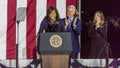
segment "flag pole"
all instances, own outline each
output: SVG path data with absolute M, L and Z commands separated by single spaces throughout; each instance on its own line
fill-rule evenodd
M 77 11 L 78 17 L 81 21 L 81 0 L 77 0 L 77 9 L 78 13 Z

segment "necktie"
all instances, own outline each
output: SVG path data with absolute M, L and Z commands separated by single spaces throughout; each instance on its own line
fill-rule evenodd
M 70 18 L 69 21 L 69 27 L 71 27 L 72 20 Z

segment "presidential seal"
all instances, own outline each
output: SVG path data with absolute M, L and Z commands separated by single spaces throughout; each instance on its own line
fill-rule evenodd
M 57 48 L 61 46 L 62 42 L 62 40 L 61 36 L 57 35 L 52 35 L 50 38 L 50 45 L 53 47 Z

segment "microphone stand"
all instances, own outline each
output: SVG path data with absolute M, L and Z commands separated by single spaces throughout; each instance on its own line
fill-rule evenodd
M 16 50 L 16 68 L 19 68 L 19 64 L 18 55 L 19 43 L 19 26 L 20 20 L 17 20 L 17 37 Z
M 106 45 L 106 64 L 105 68 L 109 68 L 109 53 L 111 57 L 112 56 L 113 56 L 110 46 L 110 45 L 109 41 L 108 43 L 106 39 L 107 44 Z
M 16 41 L 17 39 L 16 46 L 16 68 L 19 68 L 19 55 L 18 57 L 19 53 L 18 55 L 19 51 L 18 53 L 19 49 L 19 25 L 22 20 L 23 22 L 26 16 L 26 7 L 19 7 L 17 11 L 16 17 L 17 21 L 16 24 L 17 22 L 17 37 Z
M 106 53 L 106 63 L 105 68 L 109 68 L 109 53 L 110 51 L 112 57 L 112 54 L 109 42 L 107 40 L 107 28 L 106 26 L 106 32 L 105 43 L 98 56 L 99 58 L 100 56 L 104 49 L 105 49 Z M 106 24 L 107 27 L 108 25 Z
M 104 67 L 109 68 L 109 46 L 107 42 L 106 46 L 107 44 L 106 49 L 106 66 Z
M 108 23 L 105 25 L 107 25 L 106 36 L 105 42 L 106 44 L 105 43 L 106 47 L 106 66 L 104 67 L 109 68 L 109 50 L 110 52 L 109 48 L 110 50 L 110 45 L 108 41 L 107 42 L 107 37 L 108 27 Z

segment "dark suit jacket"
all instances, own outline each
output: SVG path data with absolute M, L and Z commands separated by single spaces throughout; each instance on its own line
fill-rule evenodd
M 72 25 L 74 20 L 72 22 L 70 28 L 68 24 L 68 26 L 65 30 L 66 32 L 70 32 L 71 33 L 72 41 L 72 46 L 73 50 L 71 54 L 71 58 L 77 58 L 78 54 L 78 52 L 80 52 L 79 40 L 79 36 L 81 33 L 81 24 L 82 24 L 80 20 L 78 18 L 76 22 L 76 27 L 72 27 L 74 26 Z M 64 26 L 65 24 L 65 19 L 63 19 L 64 21 Z

